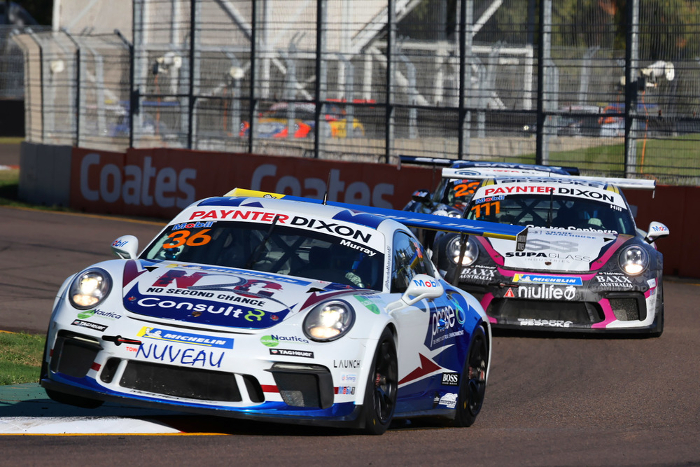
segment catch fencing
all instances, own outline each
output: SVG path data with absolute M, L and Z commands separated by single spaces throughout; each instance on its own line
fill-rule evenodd
M 656 178 L 660 183 L 700 185 L 700 162 L 695 147 L 700 137 L 700 12 L 689 2 L 627 1 L 625 10 L 616 10 L 620 2 L 583 0 L 462 0 L 454 2 L 418 0 L 133 0 L 126 12 L 132 15 L 132 38 L 117 32 L 107 35 L 74 35 L 67 32 L 26 32 L 14 36 L 25 56 L 26 139 L 31 142 L 120 151 L 129 148 L 167 147 L 214 151 L 395 163 L 398 155 L 521 162 L 576 166 L 591 174 Z

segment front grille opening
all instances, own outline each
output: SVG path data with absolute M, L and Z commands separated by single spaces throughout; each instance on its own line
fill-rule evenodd
M 317 375 L 310 374 L 276 373 L 274 377 L 280 393 L 285 403 L 291 406 L 300 407 L 312 407 L 321 408 L 319 393 Z
M 604 320 L 604 314 L 602 309 L 597 303 L 585 302 L 564 302 L 540 300 L 525 300 L 496 298 L 492 301 L 486 311 L 488 315 L 498 318 L 510 320 L 525 319 L 557 320 L 568 321 L 578 324 L 593 324 Z
M 105 383 L 111 383 L 113 379 L 119 365 L 122 359 L 111 357 L 105 364 L 100 375 L 100 379 Z
M 250 375 L 242 375 L 249 397 L 251 401 L 257 403 L 261 403 L 265 400 L 262 388 L 260 384 L 256 378 Z
M 120 386 L 148 392 L 192 399 L 228 402 L 240 402 L 242 398 L 234 374 L 207 370 L 178 367 L 147 362 L 129 361 L 120 381 Z
M 318 365 L 304 365 L 281 363 L 275 363 L 271 370 L 282 399 L 286 404 L 294 407 L 317 408 L 325 409 L 332 406 L 334 401 L 334 388 L 330 372 L 326 367 Z
M 638 301 L 634 298 L 609 298 L 609 302 L 612 309 L 617 320 L 624 321 L 640 320 L 640 311 Z
M 58 336 L 54 345 L 50 365 L 51 371 L 60 373 L 77 378 L 85 377 L 92 366 L 99 352 L 103 349 L 94 338 L 66 331 L 61 331 Z

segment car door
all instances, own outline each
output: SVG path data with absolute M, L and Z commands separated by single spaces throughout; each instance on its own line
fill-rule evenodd
M 432 409 L 434 390 L 434 376 L 441 373 L 441 367 L 434 362 L 431 342 L 433 339 L 432 320 L 438 325 L 437 315 L 447 301 L 444 297 L 430 302 L 425 300 L 392 312 L 397 321 L 398 345 L 399 388 L 397 406 L 397 412 L 409 412 Z M 398 231 L 394 234 L 392 264 L 392 275 L 391 292 L 397 294 L 397 300 L 404 293 L 412 278 L 419 274 L 434 276 L 434 268 L 419 242 L 406 232 Z

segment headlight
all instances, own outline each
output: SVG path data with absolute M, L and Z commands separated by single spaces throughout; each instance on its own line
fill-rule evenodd
M 629 275 L 635 276 L 640 274 L 645 271 L 648 265 L 648 255 L 641 247 L 634 245 L 622 250 L 619 257 L 619 263 L 622 270 Z
M 469 266 L 478 258 L 478 248 L 475 242 L 468 238 L 462 262 L 462 266 Z M 458 264 L 460 253 L 460 236 L 456 236 L 448 242 L 446 252 L 448 257 L 454 264 Z
M 94 308 L 106 298 L 111 291 L 112 283 L 111 278 L 107 272 L 98 268 L 91 268 L 78 274 L 71 284 L 69 291 L 69 299 L 72 306 L 78 309 L 85 309 Z
M 315 341 L 331 341 L 340 338 L 350 330 L 354 323 L 355 315 L 353 308 L 343 301 L 335 300 L 320 304 L 315 307 L 309 312 L 304 321 L 303 329 L 306 336 Z

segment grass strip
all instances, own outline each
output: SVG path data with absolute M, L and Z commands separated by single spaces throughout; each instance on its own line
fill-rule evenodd
M 0 332 L 0 385 L 7 385 L 37 382 L 39 379 L 40 370 L 45 339 L 45 335 L 39 335 L 20 333 Z

